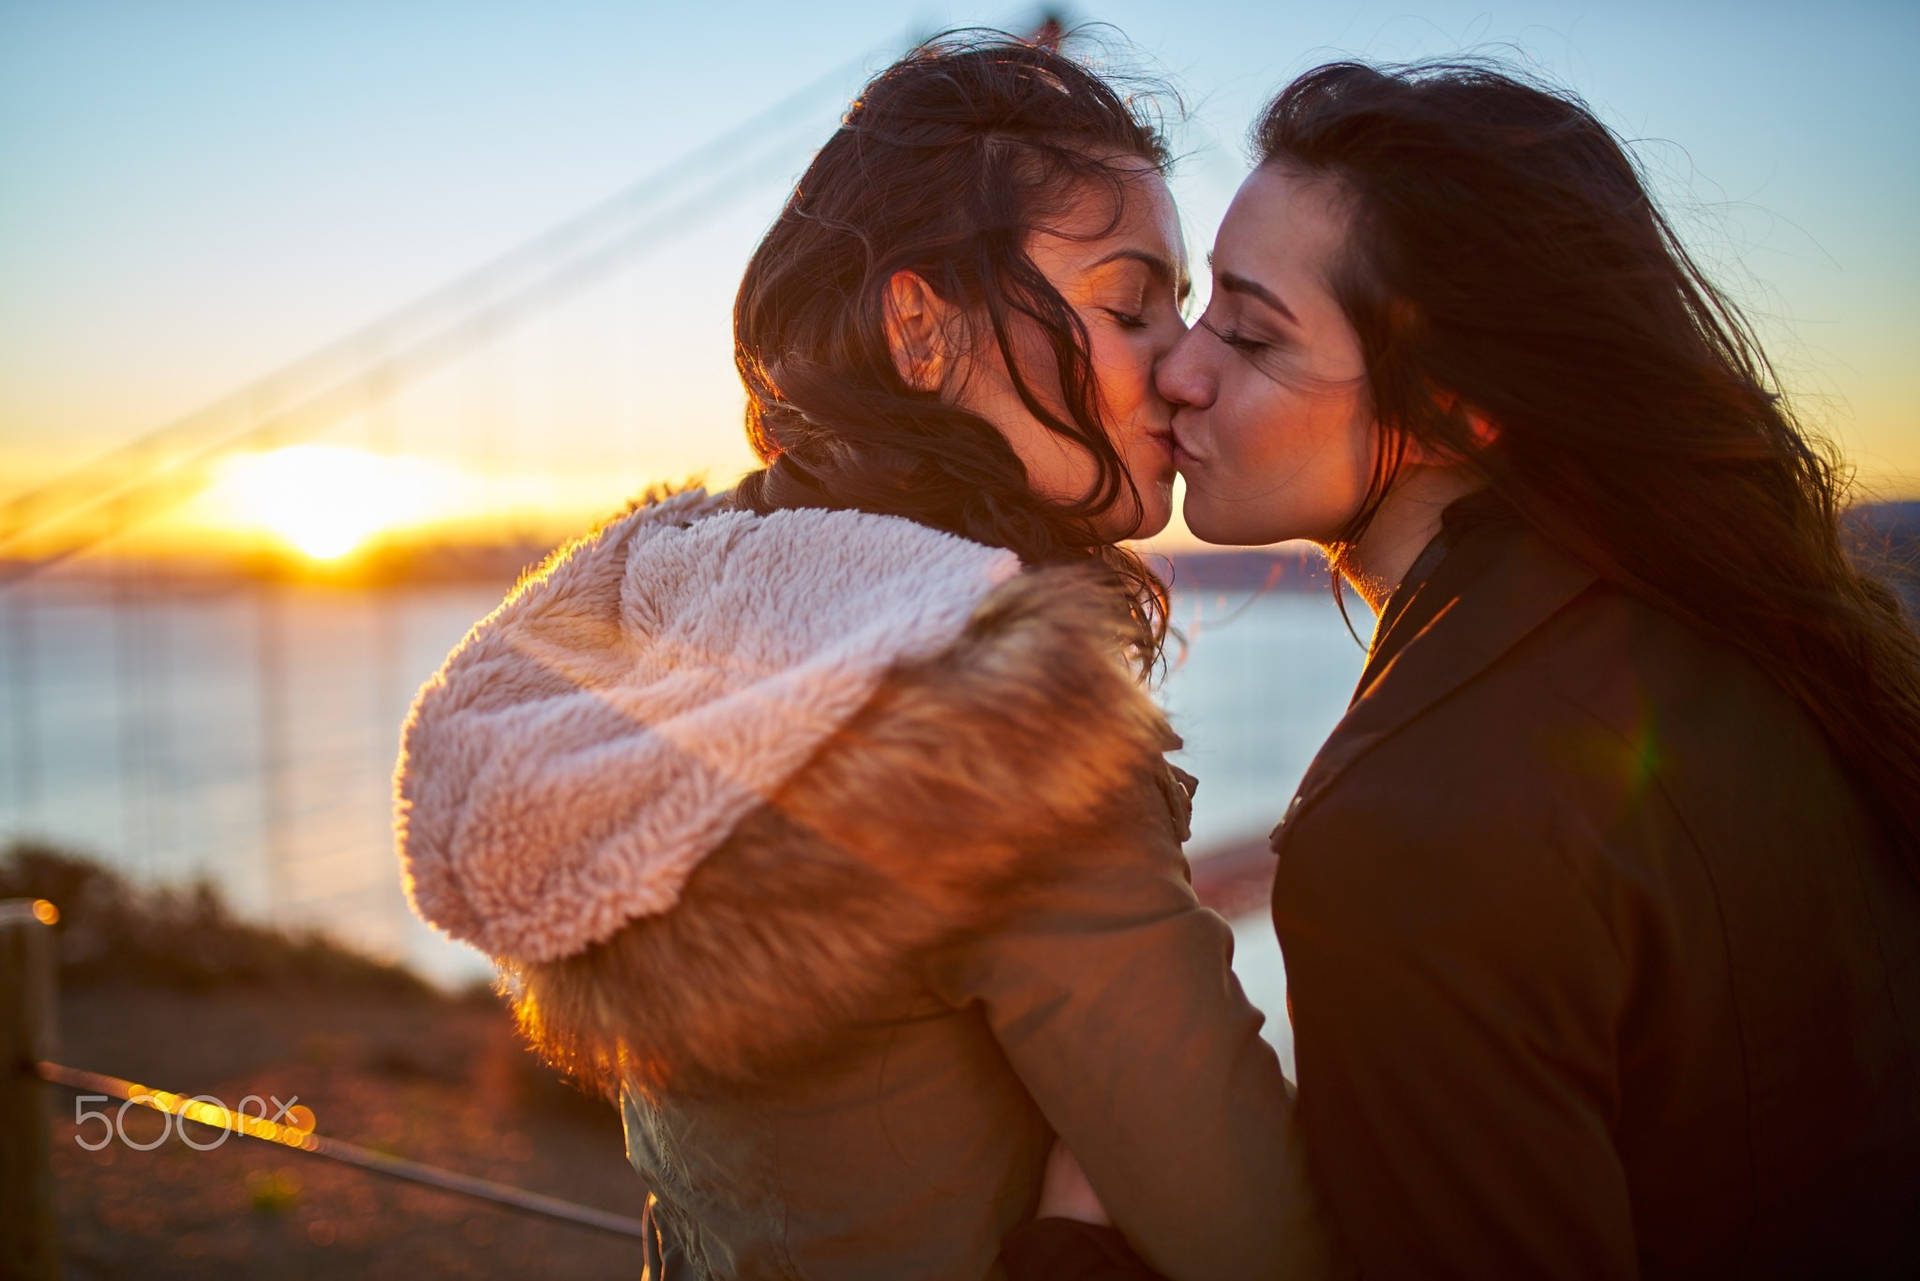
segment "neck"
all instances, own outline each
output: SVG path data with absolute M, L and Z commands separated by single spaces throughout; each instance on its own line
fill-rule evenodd
M 1478 482 L 1457 468 L 1415 465 L 1404 468 L 1349 557 L 1343 574 L 1377 617 L 1427 545 L 1440 532 L 1442 514 L 1448 505 L 1479 487 Z

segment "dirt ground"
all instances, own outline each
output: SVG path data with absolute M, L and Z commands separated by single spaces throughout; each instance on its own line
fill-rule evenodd
M 61 992 L 59 1061 L 178 1093 L 209 1095 L 231 1107 L 250 1094 L 311 1108 L 317 1133 L 638 1218 L 645 1192 L 625 1160 L 617 1113 L 553 1080 L 516 1042 L 507 1013 L 495 998 L 241 986 L 197 992 L 117 982 Z M 120 1137 L 91 1152 L 106 1130 L 97 1118 L 75 1127 L 76 1091 L 49 1085 L 60 1241 L 66 1277 L 89 1278 L 357 1278 L 361 1279 L 639 1277 L 639 1242 L 478 1202 L 239 1136 L 198 1152 L 147 1108 L 127 1108 Z M 175 1121 L 196 1145 L 211 1145 L 219 1132 Z

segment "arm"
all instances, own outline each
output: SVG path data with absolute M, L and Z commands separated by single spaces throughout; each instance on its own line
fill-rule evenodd
M 1232 935 L 1226 923 L 1196 902 L 1159 796 L 1146 794 L 1091 859 L 1075 853 L 1072 873 L 1043 889 L 997 929 L 957 950 L 934 983 L 953 1003 L 978 1003 L 1014 1070 L 1081 1165 L 1119 1228 L 1152 1268 L 1180 1281 L 1323 1276 L 1332 1265 L 1294 1133 L 1291 1093 L 1272 1050 L 1259 1036 L 1262 1016 L 1249 1005 L 1230 969 Z
M 1624 1172 L 1609 1129 L 1617 1105 L 1614 1031 L 1623 1013 L 1627 973 L 1614 937 L 1543 821 L 1532 834 L 1449 818 L 1404 790 L 1354 798 L 1311 815 L 1283 844 L 1274 902 L 1286 963 L 1299 1062 L 1300 1122 L 1327 1205 L 1368 1275 L 1633 1277 L 1638 1262 Z M 1460 813 L 1498 811 L 1464 801 Z

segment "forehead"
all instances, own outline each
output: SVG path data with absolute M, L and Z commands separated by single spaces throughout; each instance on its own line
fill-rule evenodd
M 1033 252 L 1062 260 L 1095 260 L 1118 248 L 1138 248 L 1177 264 L 1184 260 L 1177 209 L 1165 179 L 1149 162 L 1130 157 L 1119 157 L 1108 162 L 1109 167 L 1121 180 L 1117 188 L 1103 182 L 1082 182 L 1074 193 L 1033 236 Z M 1116 211 L 1113 198 L 1117 191 L 1122 200 Z
M 1326 283 L 1330 268 L 1345 248 L 1350 221 L 1346 197 L 1337 179 L 1309 174 L 1282 165 L 1268 164 L 1255 169 L 1240 187 L 1223 220 L 1215 244 L 1216 270 L 1249 276 L 1275 286 Z

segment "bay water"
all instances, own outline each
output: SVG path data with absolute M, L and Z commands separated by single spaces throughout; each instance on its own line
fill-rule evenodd
M 498 589 L 461 586 L 374 590 L 282 585 L 139 593 L 48 582 L 0 598 L 0 684 L 8 729 L 0 738 L 0 838 L 31 836 L 90 854 L 141 880 L 180 883 L 206 877 L 242 914 L 282 924 L 320 926 L 357 947 L 404 962 L 436 981 L 452 984 L 491 973 L 483 956 L 419 923 L 406 906 L 391 842 L 391 777 L 401 724 L 414 692 L 473 623 L 498 604 Z M 1181 592 L 1173 613 L 1187 645 L 1172 647 L 1160 695 L 1186 745 L 1175 761 L 1199 777 L 1189 855 L 1257 838 L 1275 823 L 1317 748 L 1343 712 L 1364 654 L 1325 592 Z M 1283 972 L 1269 921 L 1258 912 L 1236 923 L 1236 969 L 1287 1058 Z

